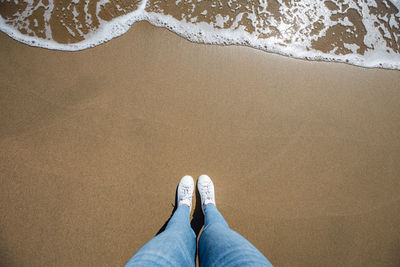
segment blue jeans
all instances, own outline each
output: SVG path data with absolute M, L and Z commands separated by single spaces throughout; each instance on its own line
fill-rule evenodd
M 205 216 L 205 226 L 199 240 L 199 260 L 200 266 L 272 266 L 270 262 L 248 241 L 243 237 L 229 228 L 228 224 L 213 204 L 209 204 L 204 208 Z M 165 230 L 147 243 L 128 261 L 125 267 L 138 266 L 195 266 L 196 240 L 196 236 L 190 225 L 189 216 L 190 215 L 189 208 L 185 206 L 179 206 L 172 217 Z

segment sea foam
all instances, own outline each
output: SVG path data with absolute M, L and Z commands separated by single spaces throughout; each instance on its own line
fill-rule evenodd
M 66 3 L 61 0 L 45 0 L 33 1 L 7 0 L 0 5 L 0 29 L 13 38 L 28 45 L 58 50 L 75 51 L 99 45 L 127 32 L 136 21 L 147 21 L 156 26 L 170 29 L 190 41 L 209 44 L 236 45 L 245 45 L 266 51 L 303 59 L 343 62 L 364 67 L 376 67 L 400 70 L 400 0 L 332 0 L 328 1 L 302 0 L 273 0 L 243 1 L 223 0 L 216 1 L 184 0 L 153 0 L 133 1 L 128 4 L 117 0 L 83 1 L 74 0 Z

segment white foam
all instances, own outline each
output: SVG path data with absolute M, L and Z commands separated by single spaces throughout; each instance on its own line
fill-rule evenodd
M 353 54 L 344 55 L 328 54 L 322 52 L 318 50 L 312 49 L 307 50 L 307 48 L 296 44 L 290 44 L 286 46 L 281 46 L 279 38 L 260 39 L 253 35 L 239 28 L 237 30 L 227 29 L 216 29 L 209 24 L 202 22 L 195 25 L 177 20 L 171 16 L 157 13 L 148 13 L 147 20 L 152 24 L 159 27 L 165 27 L 194 42 L 213 44 L 244 45 L 253 47 L 270 52 L 278 53 L 284 55 L 302 59 L 333 61 L 342 62 L 370 68 L 379 67 L 395 69 L 400 69 L 400 55 L 392 51 L 388 52 L 381 49 L 368 50 L 365 55 Z
M 197 22 L 199 17 L 182 17 L 181 21 L 169 15 L 145 11 L 146 1 L 142 1 L 137 10 L 108 22 L 99 19 L 100 25 L 98 29 L 88 33 L 82 42 L 71 44 L 60 44 L 52 40 L 49 22 L 53 8 L 53 0 L 49 0 L 49 5 L 45 6 L 45 17 L 46 39 L 42 39 L 22 34 L 16 29 L 16 24 L 8 25 L 4 19 L 0 17 L 0 29 L 13 38 L 28 45 L 58 50 L 76 51 L 85 49 L 99 45 L 127 32 L 134 22 L 145 20 L 156 26 L 167 28 L 192 41 L 209 44 L 244 45 L 292 57 L 305 59 L 344 62 L 365 67 L 382 67 L 400 70 L 400 54 L 388 47 L 384 37 L 389 38 L 391 33 L 385 28 L 374 26 L 379 19 L 370 13 L 368 7 L 376 5 L 375 0 L 362 1 L 357 4 L 350 0 L 331 0 L 338 6 L 348 5 L 348 8 L 358 9 L 362 14 L 362 21 L 366 30 L 366 34 L 364 38 L 364 43 L 368 48 L 363 55 L 358 54 L 359 45 L 345 42 L 343 47 L 352 52 L 346 55 L 336 54 L 338 47 L 333 48 L 331 52 L 325 53 L 312 48 L 311 42 L 317 40 L 325 35 L 329 27 L 339 24 L 348 27 L 347 31 L 356 34 L 350 29 L 355 25 L 346 17 L 335 22 L 330 17 L 337 11 L 331 11 L 326 8 L 323 3 L 312 0 L 294 1 L 291 6 L 287 6 L 283 0 L 276 0 L 281 4 L 280 12 L 287 15 L 284 20 L 278 20 L 272 16 L 268 16 L 268 0 L 259 0 L 258 14 L 265 14 L 265 18 L 260 18 L 250 11 L 239 13 L 233 18 L 217 14 L 214 23 Z M 251 33 L 245 30 L 245 26 L 239 24 L 245 14 L 257 30 Z M 260 38 L 260 34 L 267 34 L 271 33 L 271 26 L 279 30 L 280 35 L 266 38 Z M 391 28 L 399 28 L 399 22 L 393 17 L 399 14 L 386 18 Z M 324 28 L 315 34 L 311 35 L 312 25 L 317 22 L 323 24 Z M 40 0 L 36 7 L 27 8 L 20 18 L 28 16 L 43 3 Z M 85 22 L 91 24 L 93 18 L 87 11 L 89 6 L 85 4 L 84 10 L 86 11 Z M 100 0 L 97 4 L 96 15 L 100 12 L 102 6 L 109 2 L 108 0 Z M 393 4 L 400 8 L 400 0 L 390 0 Z M 224 27 L 230 18 L 232 20 L 231 27 L 226 29 Z M 72 29 L 66 27 L 72 35 L 76 34 Z M 18 26 L 29 30 L 27 25 Z M 399 42 L 399 36 L 395 36 L 395 41 Z M 76 8 L 72 15 L 77 16 Z M 200 13 L 206 15 L 206 10 Z M 75 29 L 81 34 L 81 30 Z M 263 28 L 259 26 L 268 25 Z M 380 30 L 384 33 L 382 37 Z
M 394 5 L 395 5 L 399 12 L 398 11 L 397 16 L 400 16 L 400 0 L 388 0 Z
M 16 40 L 29 45 L 32 46 L 55 50 L 72 51 L 77 51 L 82 50 L 96 46 L 108 41 L 125 33 L 126 33 L 133 24 L 138 21 L 144 20 L 144 8 L 147 1 L 143 1 L 140 5 L 138 10 L 116 18 L 109 22 L 101 21 L 101 25 L 97 30 L 86 35 L 84 40 L 78 43 L 68 44 L 61 44 L 56 42 L 51 39 L 42 39 L 22 34 L 6 23 L 4 19 L 0 16 L 0 30 L 4 32 L 11 37 Z M 108 0 L 102 0 L 102 5 Z M 48 27 L 49 32 L 51 33 L 50 27 Z M 90 15 L 86 19 L 91 19 Z M 71 31 L 67 26 L 67 31 Z M 52 4 L 53 0 L 48 1 Z

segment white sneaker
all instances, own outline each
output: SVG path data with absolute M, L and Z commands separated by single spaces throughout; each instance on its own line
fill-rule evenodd
M 215 206 L 215 198 L 214 185 L 212 181 L 209 176 L 205 175 L 201 175 L 198 180 L 197 186 L 201 199 L 202 209 L 204 214 L 204 209 L 207 204 L 214 204 Z
M 179 184 L 177 192 L 177 198 L 178 206 L 185 205 L 189 207 L 189 208 L 191 212 L 192 204 L 192 199 L 194 188 L 194 182 L 192 177 L 187 175 L 182 178 Z

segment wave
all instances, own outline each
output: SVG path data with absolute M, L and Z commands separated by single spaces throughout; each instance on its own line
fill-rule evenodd
M 304 59 L 343 62 L 364 67 L 396 69 L 400 71 L 400 0 L 259 0 L 255 1 L 243 0 L 146 0 L 91 0 L 84 1 L 74 0 L 70 1 L 58 0 L 7 0 L 0 3 L 0 29 L 11 37 L 28 45 L 57 50 L 76 51 L 99 45 L 127 32 L 136 21 L 147 21 L 155 26 L 167 28 L 194 42 L 227 45 L 244 45 L 267 51 Z

